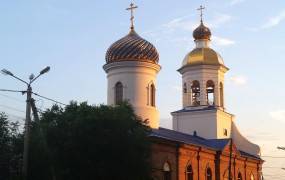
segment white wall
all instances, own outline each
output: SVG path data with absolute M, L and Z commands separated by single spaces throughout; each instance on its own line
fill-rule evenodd
M 229 138 L 231 134 L 231 126 L 233 115 L 230 114 L 225 112 L 218 109 L 204 110 L 201 109 L 191 110 L 183 112 L 172 113 L 173 119 L 173 129 L 177 131 L 189 134 L 193 134 L 194 131 L 196 131 L 198 136 L 209 139 L 218 139 Z M 227 129 L 229 135 L 225 136 L 224 133 L 224 129 Z
M 108 92 L 107 101 L 108 105 L 115 105 L 115 91 L 114 87 L 117 82 L 121 82 L 123 85 L 123 99 L 128 101 L 133 107 L 137 115 L 141 116 L 143 120 L 148 119 L 149 121 L 149 125 L 153 128 L 159 128 L 159 113 L 156 107 L 150 106 L 149 88 L 152 83 L 156 86 L 156 76 L 160 69 L 159 65 L 147 62 L 129 61 L 124 61 L 120 62 L 115 62 L 108 64 L 104 65 L 104 69 L 107 73 L 108 85 Z

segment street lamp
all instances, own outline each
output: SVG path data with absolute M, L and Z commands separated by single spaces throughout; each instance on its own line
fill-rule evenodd
M 38 78 L 42 75 L 46 73 L 50 70 L 50 67 L 48 65 L 47 67 L 40 71 L 38 75 L 38 76 L 35 77 L 32 73 L 29 78 L 29 83 L 14 75 L 13 73 L 6 69 L 2 69 L 1 72 L 2 74 L 10 76 L 26 84 L 27 86 L 27 90 L 22 92 L 24 92 L 27 93 L 26 108 L 25 130 L 24 135 L 24 143 L 23 162 L 23 168 L 22 170 L 23 174 L 23 178 L 26 180 L 27 178 L 28 168 L 29 142 L 30 125 L 31 119 L 31 115 L 30 117 L 31 111 L 31 103 L 32 97 L 31 99 L 32 93 L 32 89 L 31 84 Z
M 285 147 L 277 147 L 277 149 L 281 150 L 285 150 Z

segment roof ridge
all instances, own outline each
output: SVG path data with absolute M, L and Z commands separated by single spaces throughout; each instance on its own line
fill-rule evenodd
M 166 130 L 177 133 L 188 136 L 196 137 L 200 139 L 207 140 L 209 140 L 200 136 L 186 133 L 178 131 L 172 130 L 174 129 L 169 129 L 161 127 L 159 127 L 159 129 Z

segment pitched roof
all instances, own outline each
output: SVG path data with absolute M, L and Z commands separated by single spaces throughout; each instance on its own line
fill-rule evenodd
M 180 110 L 172 112 L 172 113 L 187 112 L 199 111 L 212 110 L 217 110 L 217 107 L 215 106 L 204 106 L 204 108 L 194 109 L 186 109 L 184 108 Z
M 196 135 L 192 135 L 176 131 L 168 129 L 162 128 L 161 127 L 158 129 L 153 129 L 151 134 L 149 135 L 152 137 L 156 137 L 165 139 L 177 142 L 205 147 L 208 148 L 215 150 L 222 150 L 228 143 L 230 139 L 207 139 L 200 137 Z
M 217 151 L 221 151 L 227 146 L 230 141 L 230 139 L 229 138 L 225 139 L 207 139 L 200 137 L 196 135 L 192 135 L 176 131 L 160 127 L 159 129 L 152 129 L 152 131 L 150 135 L 150 137 L 155 137 L 164 139 L 176 142 L 178 142 L 193 145 L 204 147 L 208 149 L 211 149 Z M 259 157 L 252 155 L 242 151 L 240 151 L 241 155 L 247 157 L 258 159 L 260 159 Z
M 239 151 L 243 157 L 247 157 L 256 159 L 261 160 L 261 158 L 251 154 L 247 153 L 243 151 L 239 150 Z

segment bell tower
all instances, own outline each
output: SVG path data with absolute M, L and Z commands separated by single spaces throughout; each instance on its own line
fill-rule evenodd
M 193 35 L 196 46 L 193 50 L 186 55 L 182 63 L 182 67 L 178 71 L 182 74 L 183 92 L 183 108 L 187 107 L 216 106 L 214 107 L 224 108 L 224 74 L 229 70 L 224 64 L 222 57 L 216 52 L 210 48 L 211 36 L 211 32 L 209 28 L 204 25 L 202 17 L 202 11 L 205 7 L 200 6 L 201 16 L 200 25 L 194 30 Z
M 183 98 L 182 109 L 171 113 L 173 117 L 173 128 L 174 130 L 189 134 L 193 134 L 208 139 L 222 139 L 231 138 L 239 149 L 239 150 L 253 154 L 258 155 L 260 154 L 260 147 L 247 140 L 239 131 L 234 121 L 235 116 L 225 111 L 224 94 L 224 75 L 229 70 L 225 65 L 221 56 L 210 47 L 211 37 L 211 32 L 209 28 L 204 25 L 202 17 L 204 7 L 200 6 L 199 10 L 201 11 L 201 17 L 200 24 L 193 32 L 194 41 L 196 46 L 193 50 L 186 55 L 182 63 L 182 66 L 178 70 L 182 76 L 182 88 Z
M 172 113 L 173 119 L 173 128 L 175 130 L 190 134 L 196 133 L 200 136 L 207 138 L 211 138 L 215 139 L 222 138 L 230 138 L 232 120 L 235 116 L 225 111 L 224 94 L 224 75 L 229 70 L 225 65 L 221 56 L 210 47 L 211 37 L 211 32 L 209 28 L 205 26 L 202 17 L 204 7 L 200 6 L 201 16 L 200 24 L 193 32 L 193 36 L 195 44 L 195 48 L 186 55 L 178 71 L 182 76 L 182 105 L 183 109 Z

